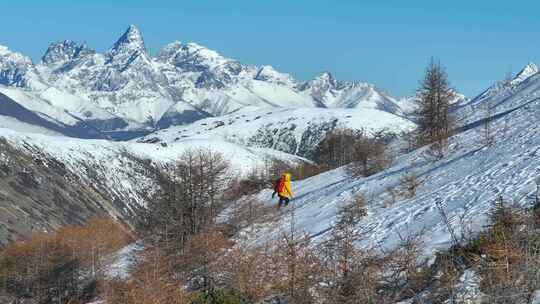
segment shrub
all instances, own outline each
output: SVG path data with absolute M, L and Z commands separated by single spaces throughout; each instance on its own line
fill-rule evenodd
M 411 199 L 415 197 L 418 187 L 419 187 L 423 184 L 423 180 L 419 179 L 417 175 L 413 172 L 410 172 L 406 174 L 400 179 L 400 192 L 401 196 L 407 199 Z
M 196 295 L 194 301 L 193 299 L 192 304 L 246 304 L 248 303 L 244 298 L 241 293 L 235 290 L 231 289 L 216 289 L 211 291 L 206 292 L 202 292 Z
M 103 281 L 101 289 L 106 303 L 139 304 L 188 304 L 190 302 L 184 291 L 183 287 L 172 278 L 170 265 L 165 254 L 155 247 L 144 251 L 138 261 L 134 271 L 130 280 L 126 281 L 119 280 Z
M 95 281 L 100 275 L 103 264 L 107 256 L 124 246 L 131 240 L 125 229 L 111 219 L 91 219 L 87 225 L 65 227 L 53 233 L 36 233 L 27 240 L 11 242 L 0 255 L 0 287 L 5 293 L 18 297 L 30 297 L 39 302 L 48 303 L 52 301 L 56 303 L 66 303 L 85 299 L 95 293 Z

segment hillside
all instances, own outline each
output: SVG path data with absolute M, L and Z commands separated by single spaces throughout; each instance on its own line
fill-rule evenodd
M 371 248 L 392 248 L 400 242 L 400 237 L 421 232 L 426 256 L 432 256 L 435 252 L 449 248 L 452 244 L 451 236 L 440 215 L 436 203 L 441 202 L 457 235 L 470 231 L 474 234 L 485 229 L 489 212 L 494 200 L 500 195 L 521 206 L 529 206 L 537 193 L 540 182 L 540 101 L 536 96 L 536 89 L 539 82 L 538 74 L 533 74 L 514 88 L 513 95 L 492 95 L 492 100 L 499 101 L 492 106 L 491 130 L 494 137 L 494 144 L 485 145 L 485 124 L 480 122 L 482 113 L 461 128 L 461 132 L 451 138 L 447 155 L 443 160 L 436 160 L 427 153 L 424 147 L 397 158 L 391 167 L 373 176 L 355 179 L 348 176 L 343 168 L 304 180 L 293 183 L 295 197 L 292 203 L 295 219 L 295 227 L 300 231 L 305 231 L 317 242 L 328 237 L 337 219 L 338 208 L 349 201 L 360 192 L 368 200 L 367 215 L 358 225 L 358 229 L 370 232 L 359 246 Z M 245 235 L 249 243 L 275 238 L 289 230 L 290 216 L 279 217 L 279 222 L 255 230 L 247 229 Z M 423 182 L 414 198 L 397 197 L 393 199 L 389 189 L 398 193 L 404 186 L 401 181 L 404 176 L 415 174 Z M 258 194 L 257 198 L 271 205 L 269 189 Z M 479 108 L 485 101 L 478 97 L 472 101 Z M 463 111 L 458 108 L 455 113 Z
M 230 174 L 245 174 L 256 168 L 263 168 L 272 158 L 294 163 L 305 161 L 300 158 L 270 149 L 249 148 L 222 141 L 198 139 L 187 140 L 165 146 L 140 143 L 122 143 L 103 140 L 88 140 L 18 132 L 6 129 L 0 129 L 0 171 L 1 177 L 0 224 L 0 245 L 5 244 L 6 240 L 28 235 L 32 231 L 50 231 L 67 224 L 81 224 L 93 216 L 110 216 L 129 223 L 129 217 L 133 215 L 133 207 L 144 205 L 160 190 L 157 171 L 175 163 L 185 151 L 199 149 L 221 153 L 231 165 Z
M 336 109 L 314 108 L 290 108 L 260 109 L 252 107 L 243 109 L 230 114 L 212 118 L 203 119 L 188 125 L 172 127 L 157 131 L 134 141 L 141 142 L 149 142 L 157 144 L 182 142 L 182 140 L 191 139 L 223 140 L 249 147 L 269 148 L 304 157 L 311 158 L 316 145 L 333 129 L 344 128 L 366 131 L 370 134 L 383 131 L 398 134 L 414 129 L 415 124 L 406 118 L 374 109 Z

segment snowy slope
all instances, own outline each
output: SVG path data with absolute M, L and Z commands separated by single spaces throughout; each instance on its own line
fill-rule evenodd
M 41 99 L 37 99 L 20 90 L 0 86 L 0 115 L 10 119 L 11 122 L 18 121 L 27 125 L 26 131 L 30 125 L 36 130 L 41 128 L 42 133 L 48 130 L 46 133 L 52 134 L 54 133 L 68 136 L 84 138 L 104 138 L 104 135 L 87 123 L 80 120 L 57 108 L 51 107 L 47 101 Z M 20 130 L 17 126 L 10 124 L 6 124 L 5 127 L 13 126 L 15 130 Z M 16 98 L 19 102 L 16 101 L 12 98 Z
M 49 101 L 40 97 L 32 91 L 27 91 L 15 88 L 7 87 L 0 87 L 0 93 L 4 94 L 22 106 L 34 112 L 43 114 L 67 125 L 76 125 L 80 120 L 72 115 L 62 107 L 55 106 Z M 51 90 L 48 91 L 52 94 Z
M 518 108 L 510 113 L 503 113 L 492 123 L 498 138 L 494 145 L 487 147 L 482 144 L 480 127 L 468 129 L 452 138 L 448 157 L 435 162 L 426 153 L 424 148 L 398 158 L 392 167 L 369 178 L 352 179 L 346 175 L 344 169 L 339 169 L 292 184 L 295 197 L 292 204 L 295 213 L 295 227 L 308 233 L 316 240 L 322 240 L 333 227 L 338 207 L 359 192 L 363 192 L 369 201 L 368 214 L 357 227 L 373 231 L 361 245 L 391 247 L 399 243 L 399 236 L 422 231 L 427 255 L 431 255 L 435 250 L 449 247 L 451 243 L 450 235 L 442 221 L 435 204 L 439 198 L 445 206 L 454 228 L 458 234 L 464 229 L 481 230 L 485 225 L 490 204 L 499 194 L 522 205 L 528 205 L 536 188 L 535 182 L 540 176 L 540 99 L 522 100 L 519 104 L 513 100 L 506 101 Z M 398 189 L 400 178 L 413 171 L 424 182 L 414 199 L 400 199 L 394 205 L 386 206 L 390 198 L 386 188 Z M 248 242 L 256 242 L 275 237 L 288 230 L 290 215 L 283 215 L 277 224 L 270 225 L 249 237 Z M 269 199 L 271 190 L 260 193 L 259 198 L 271 204 Z M 464 225 L 458 219 L 465 214 Z
M 297 157 L 269 149 L 255 148 L 249 148 L 223 141 L 198 139 L 187 139 L 166 146 L 129 142 L 115 142 L 104 140 L 90 140 L 16 132 L 8 129 L 0 129 L 0 137 L 5 138 L 13 146 L 31 153 L 37 150 L 62 162 L 71 170 L 83 178 L 87 178 L 87 167 L 92 167 L 103 177 L 100 181 L 105 184 L 107 189 L 118 194 L 127 201 L 132 201 L 140 204 L 144 204 L 143 190 L 154 182 L 152 177 L 133 169 L 133 166 L 125 164 L 130 162 L 129 155 L 144 160 L 150 160 L 157 164 L 173 164 L 184 151 L 201 149 L 220 153 L 230 162 L 232 172 L 239 174 L 249 173 L 254 168 L 264 167 L 265 161 L 271 158 L 276 158 L 286 161 L 296 162 L 302 160 Z
M 38 126 L 38 125 L 26 123 L 10 116 L 6 116 L 0 115 L 0 129 L 8 129 L 24 133 L 35 133 L 53 136 L 63 136 L 63 134 L 54 131 L 47 128 Z
M 314 108 L 288 108 L 260 109 L 256 107 L 250 107 L 230 114 L 219 117 L 206 118 L 185 126 L 177 126 L 155 132 L 137 140 L 138 142 L 174 143 L 183 139 L 194 139 L 223 140 L 251 147 L 261 147 L 274 149 L 297 155 L 308 156 L 311 150 L 323 139 L 327 132 L 335 128 L 341 128 L 364 129 L 370 132 L 376 132 L 384 129 L 396 133 L 413 129 L 415 125 L 407 119 L 384 111 L 373 109 L 336 109 Z
M 490 114 L 494 115 L 508 112 L 520 107 L 525 103 L 540 97 L 540 75 L 538 67 L 534 63 L 529 63 L 510 81 L 501 81 L 497 82 L 476 97 L 469 101 L 461 104 L 456 110 L 456 116 L 459 117 L 459 122 L 463 125 L 480 121 L 485 118 L 486 114 L 489 108 Z

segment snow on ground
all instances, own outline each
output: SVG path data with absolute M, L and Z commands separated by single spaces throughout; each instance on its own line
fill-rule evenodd
M 37 96 L 35 93 L 17 88 L 0 86 L 0 93 L 4 94 L 18 103 L 27 109 L 37 113 L 41 113 L 47 116 L 55 119 L 67 125 L 75 125 L 79 120 L 67 112 L 65 109 L 57 107 L 53 105 L 48 101 Z
M 63 136 L 62 134 L 46 128 L 31 124 L 23 122 L 15 118 L 7 116 L 0 115 L 0 128 L 4 128 L 14 130 L 19 132 L 34 133 L 55 136 Z
M 436 162 L 423 148 L 398 158 L 391 168 L 367 178 L 351 179 L 342 168 L 293 183 L 294 198 L 291 206 L 295 214 L 295 227 L 306 232 L 317 241 L 323 239 L 333 227 L 339 206 L 349 201 L 356 193 L 363 192 L 368 202 L 368 215 L 359 223 L 358 228 L 371 231 L 359 245 L 366 247 L 392 247 L 400 243 L 400 235 L 422 233 L 427 257 L 438 250 L 448 248 L 451 244 L 451 237 L 436 207 L 436 200 L 441 201 L 457 234 L 469 229 L 474 232 L 482 230 L 487 222 L 486 214 L 495 198 L 500 194 L 522 205 L 528 205 L 532 194 L 536 191 L 535 181 L 540 175 L 540 101 L 523 101 L 521 108 L 503 115 L 492 123 L 497 143 L 488 147 L 481 143 L 480 127 L 459 133 L 451 139 L 448 156 Z M 413 199 L 399 199 L 394 205 L 388 205 L 389 197 L 387 188 L 398 189 L 402 177 L 413 172 L 424 182 Z M 248 242 L 255 243 L 276 237 L 289 230 L 290 216 L 285 214 L 278 222 L 249 237 Z M 259 193 L 259 198 L 270 204 L 270 189 Z
M 297 142 L 301 142 L 302 136 L 306 131 L 318 124 L 337 121 L 338 126 L 356 129 L 365 129 L 371 131 L 378 131 L 384 129 L 397 133 L 414 128 L 415 124 L 406 119 L 387 112 L 373 109 L 335 109 L 313 108 L 270 108 L 264 109 L 249 107 L 224 116 L 203 119 L 186 126 L 177 126 L 158 131 L 146 136 L 146 139 L 156 137 L 166 142 L 173 142 L 185 138 L 222 138 L 234 142 L 245 144 L 260 130 L 266 129 L 270 130 L 287 127 L 292 129 Z
M 478 96 L 467 102 L 462 103 L 456 110 L 456 115 L 461 123 L 474 123 L 486 117 L 487 108 L 490 108 L 490 115 L 497 113 L 507 113 L 524 106 L 528 102 L 533 102 L 540 98 L 540 74 L 537 67 L 528 65 L 508 84 L 504 82 L 497 82 Z
M 532 304 L 540 304 L 540 290 L 537 290 L 535 293 L 533 300 L 531 303 Z
M 466 270 L 459 279 L 459 281 L 455 287 L 455 293 L 453 301 L 449 300 L 445 301 L 445 304 L 461 303 L 464 304 L 474 304 L 481 303 L 481 301 L 483 294 L 480 290 L 480 281 L 481 279 L 478 274 L 471 270 Z
M 131 272 L 137 260 L 138 255 L 144 248 L 142 242 L 137 242 L 126 246 L 120 250 L 111 257 L 111 263 L 107 267 L 105 273 L 106 277 L 110 279 L 120 279 L 124 280 L 129 278 Z
M 130 158 L 130 155 L 142 159 L 147 159 L 158 164 L 171 164 L 178 160 L 183 153 L 190 150 L 194 151 L 200 149 L 221 153 L 225 159 L 231 164 L 231 171 L 235 174 L 246 174 L 257 168 L 263 168 L 268 161 L 275 158 L 288 162 L 305 161 L 298 157 L 270 149 L 254 148 L 248 148 L 220 140 L 189 139 L 176 142 L 167 146 L 129 142 L 115 142 L 104 140 L 90 140 L 65 137 L 49 136 L 38 134 L 22 133 L 7 129 L 0 129 L 0 136 L 5 138 L 16 147 L 37 154 L 44 153 L 58 159 L 79 176 L 88 179 L 91 174 L 98 174 L 98 179 L 114 195 L 124 198 L 129 203 L 144 204 L 144 194 L 155 189 L 155 181 L 152 175 Z

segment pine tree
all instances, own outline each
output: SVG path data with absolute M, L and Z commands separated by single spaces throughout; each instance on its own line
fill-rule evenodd
M 448 77 L 444 67 L 440 63 L 432 59 L 426 70 L 424 78 L 421 82 L 417 95 L 419 96 L 417 113 L 418 117 L 418 135 L 417 142 L 422 145 L 425 144 L 432 144 L 432 146 L 441 157 L 445 146 L 447 138 L 451 135 L 453 121 L 449 113 L 450 103 L 455 96 L 448 80 Z

